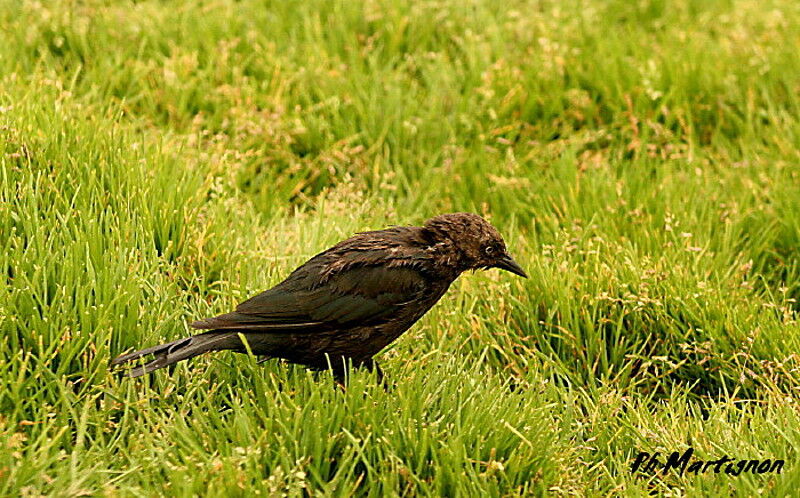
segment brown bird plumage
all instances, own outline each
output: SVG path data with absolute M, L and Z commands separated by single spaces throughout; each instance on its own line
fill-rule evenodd
M 423 227 L 410 226 L 360 233 L 317 255 L 295 270 L 282 283 L 242 303 L 232 312 L 190 323 L 193 328 L 209 331 L 194 336 L 117 357 L 110 363 L 113 367 L 153 354 L 154 359 L 129 371 L 130 377 L 136 377 L 209 351 L 227 350 L 247 352 L 239 336 L 243 335 L 253 353 L 271 358 L 280 358 L 315 369 L 332 368 L 338 380 L 343 378 L 348 360 L 354 366 L 377 367 L 372 357 L 407 330 L 438 301 L 457 277 L 466 270 L 501 268 L 521 276 L 528 277 L 509 254 L 500 233 L 482 217 L 469 213 L 452 213 L 438 216 L 426 221 Z

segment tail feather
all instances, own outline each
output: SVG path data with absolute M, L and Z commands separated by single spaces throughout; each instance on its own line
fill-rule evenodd
M 211 331 L 205 333 L 137 351 L 119 356 L 110 362 L 110 366 L 115 367 L 123 365 L 149 355 L 155 355 L 154 359 L 142 365 L 137 366 L 127 372 L 127 376 L 135 378 L 176 363 L 183 360 L 192 358 L 206 352 L 230 349 L 238 350 L 242 348 L 242 343 L 236 332 L 228 331 Z

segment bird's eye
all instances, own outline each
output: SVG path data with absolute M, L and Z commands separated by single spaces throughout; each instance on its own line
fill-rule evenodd
M 493 254 L 495 250 L 493 246 L 489 246 L 485 247 L 484 251 L 487 255 L 491 255 Z

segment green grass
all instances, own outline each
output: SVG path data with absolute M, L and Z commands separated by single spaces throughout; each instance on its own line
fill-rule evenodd
M 582 495 L 791 495 L 800 483 L 800 324 L 800 4 L 790 0 L 503 2 L 488 1 L 118 2 L 0 2 L 0 495 L 110 496 L 193 495 L 437 495 L 496 496 L 551 493 Z M 187 321 L 222 312 L 278 281 L 312 255 L 357 231 L 420 221 L 455 209 L 479 212 L 499 227 L 530 280 L 493 272 L 464 275 L 427 317 L 379 356 L 394 387 L 385 392 L 368 372 L 354 372 L 346 392 L 333 388 L 330 375 L 228 353 L 205 356 L 144 380 L 119 379 L 106 366 L 114 355 L 188 334 Z M 629 473 L 638 451 L 682 451 L 691 445 L 702 457 L 783 458 L 787 463 L 782 475 L 695 476 Z

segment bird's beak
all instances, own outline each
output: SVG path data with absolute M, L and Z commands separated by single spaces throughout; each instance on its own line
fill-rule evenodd
M 528 278 L 528 276 L 525 272 L 515 260 L 509 255 L 505 255 L 496 263 L 492 266 L 511 272 L 524 278 Z

